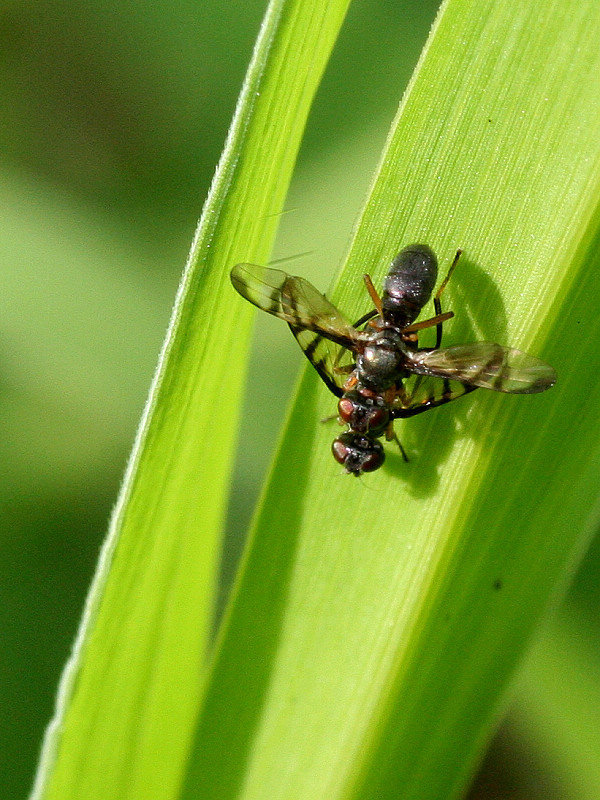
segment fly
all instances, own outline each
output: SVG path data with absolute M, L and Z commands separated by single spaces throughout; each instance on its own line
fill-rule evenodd
M 339 422 L 348 427 L 331 444 L 334 458 L 355 476 L 381 468 L 386 457 L 380 438 L 396 441 L 405 460 L 407 456 L 394 431 L 393 420 L 410 417 L 454 400 L 478 388 L 513 394 L 532 394 L 544 391 L 556 383 L 556 373 L 548 364 L 526 353 L 490 342 L 481 342 L 441 347 L 443 323 L 454 316 L 453 312 L 442 312 L 440 299 L 461 255 L 458 251 L 444 280 L 434 297 L 435 316 L 423 321 L 416 321 L 422 309 L 430 299 L 437 279 L 438 267 L 435 253 L 426 244 L 416 244 L 404 248 L 394 259 L 384 280 L 382 292 L 379 296 L 367 274 L 363 277 L 374 307 L 353 325 L 330 301 L 305 279 L 278 270 L 251 264 L 239 264 L 231 270 L 232 285 L 245 298 L 259 308 L 286 321 L 304 353 L 332 393 L 338 397 Z M 419 347 L 418 335 L 421 330 L 436 327 L 436 342 L 433 348 Z

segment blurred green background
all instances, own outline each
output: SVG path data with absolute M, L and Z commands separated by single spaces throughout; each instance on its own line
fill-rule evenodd
M 5 2 L 0 13 L 1 170 L 0 415 L 0 643 L 0 798 L 25 797 L 31 784 L 42 733 L 51 713 L 56 686 L 74 636 L 87 589 L 149 385 L 195 225 L 214 171 L 265 7 L 265 1 L 184 0 L 83 4 L 52 0 L 42 7 L 16 2 Z M 324 291 L 341 259 L 388 128 L 438 7 L 435 0 L 359 0 L 353 5 L 311 117 L 274 258 L 295 258 L 288 270 L 306 275 Z M 598 627 L 600 547 L 596 546 L 585 562 L 560 616 L 541 638 L 519 684 L 518 701 L 487 760 L 472 797 L 583 798 L 595 778 L 600 787 L 598 715 L 600 708 L 600 639 Z M 286 327 L 263 315 L 258 324 L 230 514 L 223 584 L 226 588 L 302 357 Z

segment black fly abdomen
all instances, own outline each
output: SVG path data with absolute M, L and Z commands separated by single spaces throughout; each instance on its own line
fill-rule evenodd
M 382 304 L 384 315 L 400 328 L 407 326 L 415 320 L 423 307 L 429 301 L 437 279 L 438 269 L 437 259 L 432 249 L 425 244 L 414 244 L 403 249 L 393 260 L 389 271 L 383 283 Z

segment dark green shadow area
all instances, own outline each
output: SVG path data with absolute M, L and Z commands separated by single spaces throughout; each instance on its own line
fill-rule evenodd
M 99 477 L 94 486 L 84 477 L 79 485 L 54 487 L 32 468 L 32 483 L 12 485 L 6 475 L 0 495 L 0 625 L 3 657 L 0 666 L 0 701 L 4 712 L 0 717 L 0 740 L 3 744 L 0 762 L 0 798 L 26 798 L 30 790 L 41 739 L 56 702 L 55 686 L 72 646 L 72 640 L 81 612 L 81 599 L 89 583 L 111 503 L 118 485 L 120 465 L 111 464 L 103 484 Z
M 452 466 L 449 462 L 454 444 L 460 438 L 477 438 L 483 430 L 482 422 L 489 402 L 485 395 L 494 393 L 482 390 L 459 398 L 455 401 L 405 421 L 396 421 L 396 430 L 408 454 L 410 463 L 404 462 L 393 442 L 386 445 L 386 463 L 384 469 L 407 484 L 410 492 L 417 497 L 426 497 L 435 493 L 439 483 L 441 471 Z M 507 318 L 505 306 L 497 286 L 488 273 L 470 260 L 467 253 L 463 253 L 447 290 L 442 297 L 443 311 L 453 310 L 455 318 L 445 323 L 441 347 L 476 341 L 495 341 L 503 345 L 511 345 L 506 340 Z M 434 344 L 434 330 L 424 332 L 420 338 L 420 345 L 426 347 Z M 444 277 L 448 264 L 440 264 L 440 277 Z M 494 402 L 502 402 L 505 398 L 498 396 Z M 420 315 L 424 320 L 428 315 L 427 311 Z
M 313 444 L 315 429 L 317 379 L 307 371 L 299 389 L 300 402 L 295 404 L 272 473 L 278 477 L 270 482 L 248 543 L 237 586 L 232 590 L 230 609 L 225 612 L 222 636 L 217 642 L 218 652 L 212 668 L 199 725 L 193 740 L 188 767 L 180 796 L 186 800 L 204 798 L 212 800 L 228 800 L 237 796 L 269 684 L 279 640 L 284 611 L 286 607 L 290 572 L 294 563 L 310 464 L 306 456 Z

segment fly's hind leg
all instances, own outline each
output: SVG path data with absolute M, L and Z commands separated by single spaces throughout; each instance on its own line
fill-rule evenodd
M 434 308 L 436 313 L 433 318 L 412 324 L 403 329 L 403 334 L 407 334 L 419 331 L 431 327 L 436 326 L 436 342 L 434 348 L 424 348 L 430 350 L 440 349 L 441 345 L 443 327 L 443 323 L 454 316 L 454 312 L 448 312 L 442 313 L 441 303 L 440 298 L 447 285 L 462 254 L 462 250 L 458 249 L 447 274 L 434 297 Z
M 394 429 L 393 419 L 389 424 L 385 432 L 386 441 L 390 441 L 394 440 L 397 444 L 401 453 L 403 460 L 407 463 L 409 463 L 409 459 Z
M 462 253 L 462 249 L 458 249 L 452 263 L 446 276 L 439 288 L 434 297 L 434 305 L 436 316 L 440 316 L 442 313 L 441 303 L 440 298 L 448 283 L 454 271 Z M 435 349 L 439 349 L 441 345 L 442 333 L 442 324 L 440 321 L 437 325 Z

